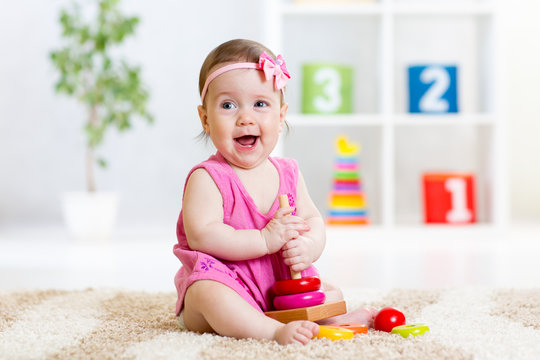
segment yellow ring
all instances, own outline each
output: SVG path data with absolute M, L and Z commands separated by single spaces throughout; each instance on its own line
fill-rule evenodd
M 327 326 L 321 325 L 319 333 L 316 336 L 316 338 L 327 338 L 333 341 L 338 340 L 345 340 L 352 339 L 354 335 L 354 332 L 350 330 L 338 327 L 332 326 Z

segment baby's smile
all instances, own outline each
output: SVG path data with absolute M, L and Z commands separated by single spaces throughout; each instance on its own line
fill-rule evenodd
M 244 147 L 253 147 L 255 144 L 258 138 L 258 136 L 252 135 L 243 135 L 245 136 L 241 136 L 234 139 L 237 143 Z

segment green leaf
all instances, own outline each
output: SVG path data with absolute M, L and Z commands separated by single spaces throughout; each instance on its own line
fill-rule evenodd
M 142 79 L 140 66 L 131 65 L 117 56 L 117 48 L 130 36 L 134 35 L 140 21 L 139 17 L 125 15 L 119 5 L 121 0 L 85 0 L 96 7 L 96 15 L 90 20 L 81 16 L 80 4 L 83 0 L 74 0 L 73 6 L 60 11 L 58 19 L 64 45 L 50 51 L 49 58 L 58 75 L 58 79 L 54 85 L 55 91 L 73 97 L 92 110 L 84 129 L 88 147 L 94 148 L 102 144 L 108 130 L 112 127 L 121 132 L 131 129 L 136 118 L 153 124 L 154 118 L 148 110 L 149 93 Z M 97 163 L 103 167 L 107 163 L 101 158 Z
M 104 159 L 100 157 L 96 161 L 99 166 L 104 169 L 108 167 L 108 164 L 105 159 Z

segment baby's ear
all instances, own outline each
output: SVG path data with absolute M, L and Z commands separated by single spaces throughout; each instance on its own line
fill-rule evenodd
M 280 129 L 281 131 L 285 123 L 285 120 L 288 108 L 288 104 L 287 103 L 283 103 L 281 106 L 280 111 Z
M 207 121 L 207 114 L 206 109 L 202 106 L 204 105 L 199 105 L 197 108 L 200 119 L 203 129 L 206 134 L 209 134 L 209 127 Z

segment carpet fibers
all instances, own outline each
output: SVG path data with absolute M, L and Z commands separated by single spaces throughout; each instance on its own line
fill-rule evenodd
M 175 293 L 152 293 L 106 289 L 91 289 L 79 291 L 25 291 L 0 293 L 0 359 L 268 359 L 284 360 L 325 359 L 540 359 L 540 289 L 494 289 L 458 288 L 439 290 L 402 290 L 344 289 L 349 310 L 368 305 L 377 307 L 392 306 L 402 309 L 409 323 L 426 322 L 432 330 L 426 335 L 408 339 L 372 330 L 367 335 L 357 335 L 350 341 L 313 340 L 306 346 L 295 345 L 281 346 L 272 341 L 240 340 L 208 334 L 199 334 L 179 329 L 174 315 Z

